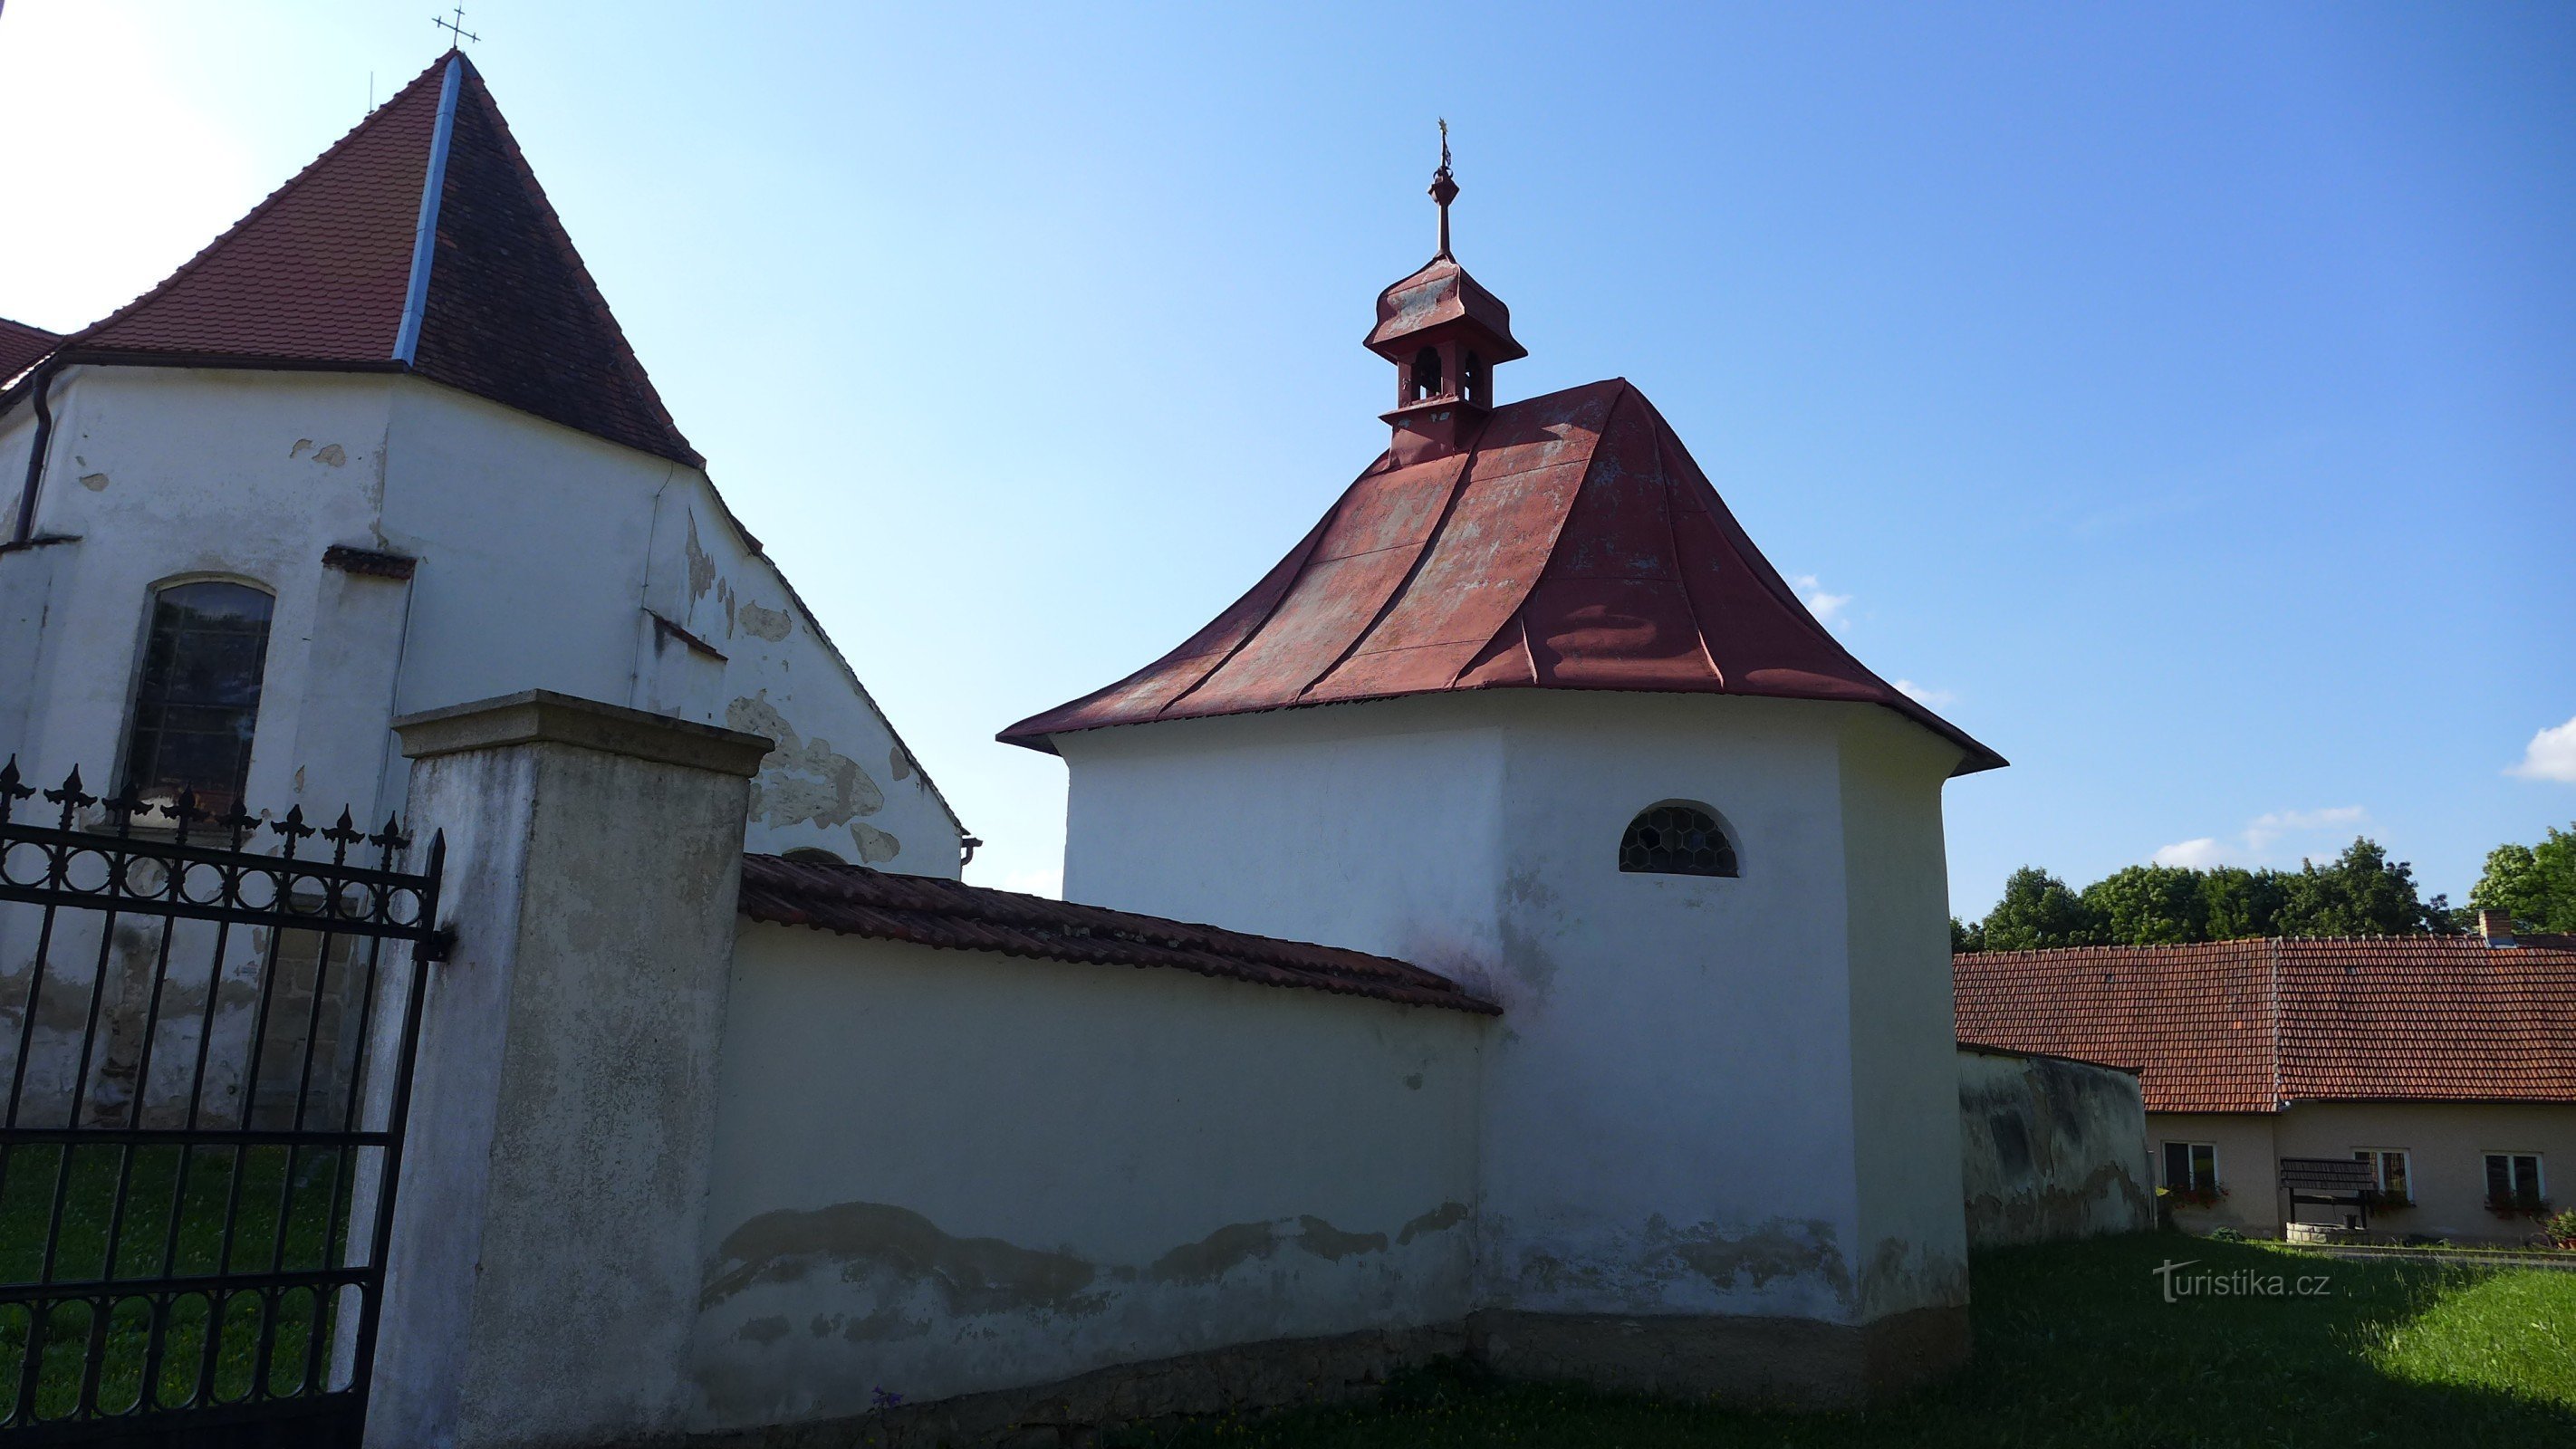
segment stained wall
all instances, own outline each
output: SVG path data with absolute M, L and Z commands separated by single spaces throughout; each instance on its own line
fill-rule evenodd
M 1034 961 L 745 922 L 737 936 L 726 1015 L 690 1383 L 697 1427 L 726 1428 L 864 1413 L 878 1388 L 915 1402 L 1065 1379 L 1094 1369 L 1271 1341 L 1456 1323 L 1470 1308 L 1479 1052 L 1492 1025 L 1487 1017 L 1146 969 Z
M 1979 1248 L 2149 1230 L 2155 1226 L 2154 1174 L 2138 1077 L 2134 1072 L 2070 1059 L 1961 1045 L 1957 1053 L 1961 1159 L 1968 1242 Z

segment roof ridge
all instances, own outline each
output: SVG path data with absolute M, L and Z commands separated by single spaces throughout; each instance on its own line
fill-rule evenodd
M 436 247 L 440 202 L 445 186 L 461 79 L 466 63 L 461 51 L 452 50 L 444 60 L 440 105 L 434 123 L 421 191 L 411 267 L 391 357 L 409 366 L 414 362 L 425 311 Z

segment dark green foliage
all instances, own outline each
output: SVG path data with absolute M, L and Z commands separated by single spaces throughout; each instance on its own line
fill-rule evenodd
M 1993 951 L 2026 950 L 2101 944 L 2105 936 L 2098 916 L 2063 881 L 2035 867 L 2024 867 L 2009 876 L 2001 899 L 1982 923 L 1984 949 Z
M 2445 897 L 2420 898 L 2410 864 L 2389 861 L 2382 846 L 2359 837 L 2332 862 L 2306 862 L 2298 872 L 2220 867 L 2205 869 L 2150 865 L 2126 867 L 2076 892 L 2038 867 L 2024 867 L 2009 877 L 2001 900 L 1982 922 L 1953 922 L 1953 951 L 2024 950 L 2097 945 L 2155 945 L 2274 936 L 2356 936 L 2448 932 L 2458 929 Z
M 1464 1365 L 1442 1365 L 1399 1379 L 1369 1406 L 1209 1419 L 1131 1434 L 1114 1442 L 1167 1449 L 1486 1449 L 1490 1446 L 1645 1449 L 2212 1449 L 2229 1446 L 2352 1447 L 2576 1444 L 2576 1274 L 2328 1259 L 2268 1245 L 2151 1234 L 1983 1253 L 1973 1263 L 1972 1364 L 1951 1382 L 1865 1412 L 1793 1414 L 1638 1398 L 1563 1385 L 1499 1383 Z M 2214 1275 L 2326 1279 L 2323 1295 L 2203 1297 L 2164 1302 L 2156 1266 L 2186 1260 Z
M 2566 831 L 2551 827 L 2538 845 L 2506 844 L 2489 853 L 2481 879 L 2468 896 L 2472 906 L 2508 910 L 2521 930 L 2547 932 L 2576 932 L 2576 824 Z

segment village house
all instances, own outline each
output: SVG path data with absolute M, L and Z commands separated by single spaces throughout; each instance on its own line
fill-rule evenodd
M 14 1052 L 0 1163 L 70 1193 L 72 1154 L 185 1151 L 177 1173 L 330 1162 L 319 1202 L 282 1187 L 274 1214 L 346 1224 L 336 1258 L 233 1272 L 0 1284 L 30 1325 L 21 1372 L 81 1358 L 110 1310 L 156 1353 L 188 1354 L 218 1293 L 267 1358 L 309 1350 L 220 1412 L 389 1444 L 804 1443 L 884 1429 L 965 1443 L 1357 1392 L 1440 1354 L 1619 1388 L 1818 1405 L 1880 1400 L 1966 1361 L 1969 1244 L 2120 1230 L 2143 1221 L 2137 1079 L 2113 1066 L 1954 1046 L 1942 813 L 1945 782 L 2004 761 L 1860 664 L 1798 602 L 1641 390 L 1619 379 L 1506 402 L 1494 369 L 1524 355 L 1507 311 L 1452 255 L 1444 150 L 1434 258 L 1380 295 L 1366 344 L 1395 374 L 1388 447 L 1244 598 L 1160 661 L 1001 735 L 1067 762 L 1066 901 L 964 885 L 965 833 L 793 592 L 726 509 L 610 318 L 472 65 L 451 52 L 165 283 L 76 334 L 0 329 L 0 465 L 21 482 L 0 587 L 1 751 L 0 1050 Z M 95 1371 L 64 1388 L 74 1420 L 205 1413 L 208 1394 L 131 1411 L 100 1403 Z M 344 802 L 387 828 L 288 858 Z M 330 1341 L 280 1305 L 337 1303 Z
M 2522 1244 L 2538 1233 L 2537 1219 L 2569 1199 L 2556 1177 L 2576 1170 L 2576 946 L 2570 936 L 2516 936 L 2501 912 L 2489 912 L 2480 936 L 2241 940 L 2198 944 L 1962 954 L 1955 958 L 1958 1032 L 1964 1041 L 2089 1058 L 2138 1070 L 2159 1183 L 2180 1227 L 2281 1237 L 2291 1222 L 2360 1226 L 2385 1236 Z M 2285 1160 L 2365 1163 L 2366 1202 L 2292 1202 L 2280 1165 Z M 2301 1189 L 2306 1199 L 2347 1196 Z

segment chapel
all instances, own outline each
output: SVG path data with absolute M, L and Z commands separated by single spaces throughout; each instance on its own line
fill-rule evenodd
M 1445 152 L 1432 184 L 1440 243 L 1428 263 L 1381 292 L 1364 346 L 1394 368 L 1389 445 L 1262 580 L 1173 651 L 1119 682 L 1003 730 L 1002 740 L 1062 756 L 1068 768 L 1067 898 L 1388 955 L 1444 972 L 1499 1003 L 1505 1025 L 1486 1046 L 1478 1122 L 1480 1352 L 1500 1369 L 1676 1390 L 1720 1390 L 1762 1377 L 1765 1355 L 1795 1352 L 1813 1377 L 1886 1387 L 1935 1372 L 1965 1355 L 1967 1286 L 1941 807 L 1943 782 L 2005 761 L 1861 664 L 1797 601 L 1643 391 L 1621 378 L 1503 402 L 1495 369 L 1526 355 L 1505 305 L 1455 259 L 1449 213 L 1459 190 Z

